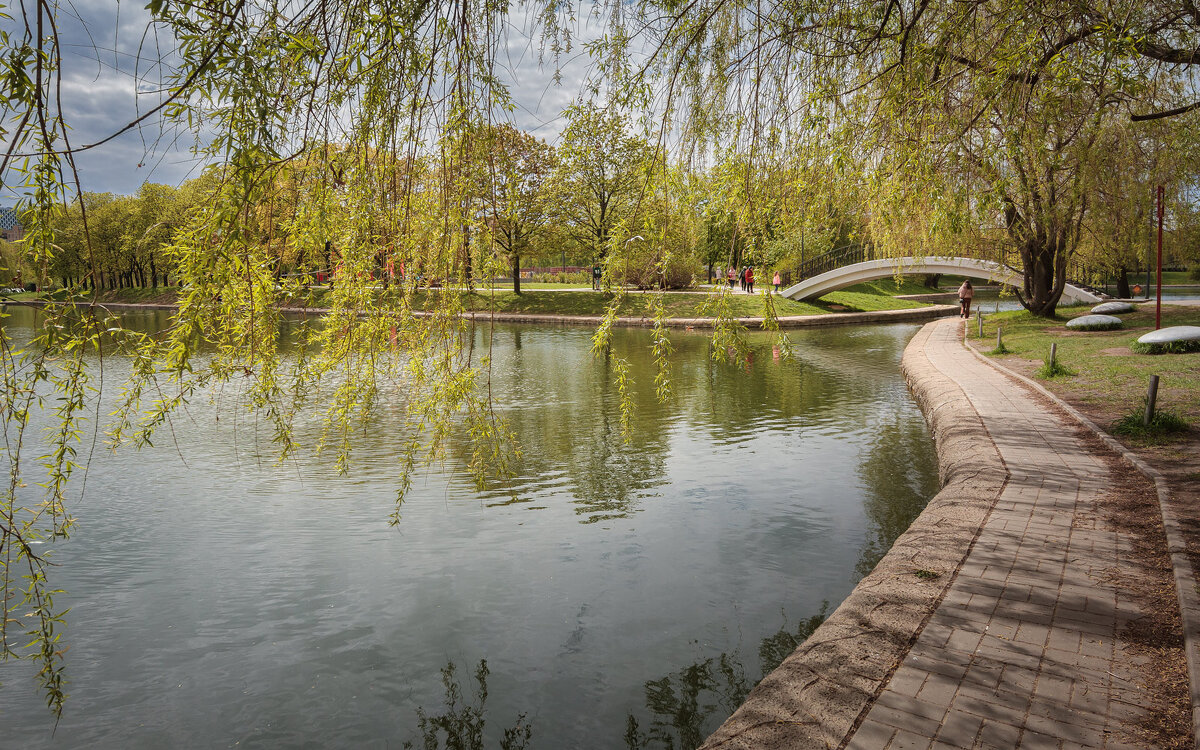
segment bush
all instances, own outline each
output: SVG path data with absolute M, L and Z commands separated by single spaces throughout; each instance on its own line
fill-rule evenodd
M 696 277 L 703 269 L 696 260 L 690 257 L 671 256 L 662 279 L 667 289 L 684 289 L 694 286 Z M 640 259 L 632 256 L 625 265 L 625 275 L 624 282 L 639 289 L 653 289 L 659 286 L 658 264 L 651 259 Z
M 1161 343 L 1144 343 L 1136 341 L 1131 344 L 1130 348 L 1133 353 L 1154 355 L 1163 354 L 1177 354 L 1195 352 L 1200 352 L 1200 341 L 1177 341 Z
M 1200 281 L 1200 263 L 1191 267 L 1189 271 L 1188 278 L 1194 281 Z
M 1043 366 L 1035 372 L 1036 376 L 1043 379 L 1050 379 L 1062 376 L 1073 376 L 1077 374 L 1076 372 L 1062 364 L 1061 359 L 1055 359 L 1052 364 L 1048 357 L 1043 362 Z
M 591 281 L 590 273 L 586 272 L 562 272 L 558 273 L 534 273 L 531 278 L 524 280 L 539 283 L 563 283 L 583 285 L 590 285 Z
M 1149 425 L 1144 424 L 1145 401 L 1143 400 L 1142 408 L 1126 415 L 1115 421 L 1111 427 L 1113 433 L 1121 436 L 1145 439 L 1150 439 L 1185 432 L 1189 429 L 1188 422 L 1172 412 L 1164 410 L 1156 410 Z

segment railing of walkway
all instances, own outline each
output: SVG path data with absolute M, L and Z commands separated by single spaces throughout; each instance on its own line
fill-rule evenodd
M 872 249 L 856 243 L 852 243 L 834 249 L 815 257 L 802 262 L 793 273 L 789 283 L 796 283 L 840 267 L 874 259 L 874 254 Z

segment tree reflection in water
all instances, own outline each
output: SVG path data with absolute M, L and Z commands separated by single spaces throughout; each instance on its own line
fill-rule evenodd
M 923 424 L 901 418 L 897 413 L 889 422 L 881 422 L 866 454 L 857 469 L 865 496 L 864 509 L 871 526 L 855 570 L 859 578 L 865 577 L 922 512 L 929 500 L 938 491 L 936 457 L 933 452 L 923 449 L 928 443 L 929 438 Z
M 451 661 L 441 671 L 445 694 L 445 713 L 434 715 L 427 714 L 423 707 L 417 709 L 418 728 L 422 736 L 422 750 L 484 750 L 484 730 L 486 723 L 485 706 L 487 698 L 487 679 L 489 672 L 486 660 L 481 660 L 474 675 L 477 688 L 470 702 L 464 702 L 462 692 L 456 676 L 456 665 Z M 525 750 L 532 736 L 532 728 L 525 720 L 525 714 L 520 714 L 513 726 L 505 729 L 499 743 L 500 750 Z M 409 749 L 414 748 L 413 742 L 405 742 L 402 747 Z
M 745 667 L 737 653 L 722 653 L 718 657 L 705 659 L 659 679 L 645 683 L 646 706 L 650 715 L 648 727 L 644 732 L 637 717 L 631 714 L 627 718 L 624 742 L 628 750 L 690 750 L 699 746 L 709 734 L 743 702 L 755 684 L 776 667 L 815 631 L 827 616 L 828 601 L 818 613 L 800 622 L 793 631 L 786 625 L 774 634 L 762 639 L 759 648 L 759 677 L 752 682 L 747 677 Z

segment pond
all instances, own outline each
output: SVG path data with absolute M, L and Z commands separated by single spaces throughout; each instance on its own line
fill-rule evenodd
M 729 715 L 753 685 L 846 596 L 937 491 L 936 459 L 930 434 L 899 373 L 899 357 L 916 324 L 793 331 L 794 357 L 780 357 L 769 338 L 754 335 L 749 367 L 713 363 L 704 333 L 674 333 L 676 396 L 665 406 L 654 400 L 648 331 L 619 329 L 613 344 L 631 363 L 637 391 L 631 429 L 624 435 L 612 372 L 589 354 L 590 329 L 503 327 L 475 330 L 475 346 L 492 350 L 498 398 L 523 447 L 524 461 L 514 486 L 477 492 L 452 461 L 417 478 L 397 529 L 386 524 L 394 502 L 399 427 L 384 409 L 359 434 L 351 476 L 339 477 L 316 459 L 276 468 L 247 425 L 233 426 L 202 399 L 194 402 L 152 449 L 94 453 L 72 538 L 55 546 L 53 582 L 67 591 L 56 602 L 68 607 L 68 704 L 56 731 L 25 662 L 0 664 L 4 743 L 23 748 L 298 747 L 424 747 L 428 737 L 460 736 L 463 748 L 692 748 Z M 15 310 L 6 324 L 14 337 L 27 337 L 35 319 L 29 310 Z M 148 328 L 163 323 L 162 313 L 130 314 Z M 105 380 L 115 385 L 123 362 L 110 359 Z

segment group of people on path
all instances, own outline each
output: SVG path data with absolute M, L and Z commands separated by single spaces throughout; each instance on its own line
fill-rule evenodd
M 726 278 L 731 290 L 734 288 L 735 283 L 738 284 L 741 290 L 749 294 L 753 294 L 754 290 L 755 277 L 753 267 L 747 266 L 742 268 L 740 272 L 731 266 L 726 273 Z M 772 282 L 774 286 L 774 289 L 777 293 L 781 284 L 781 277 L 779 271 L 775 271 Z

